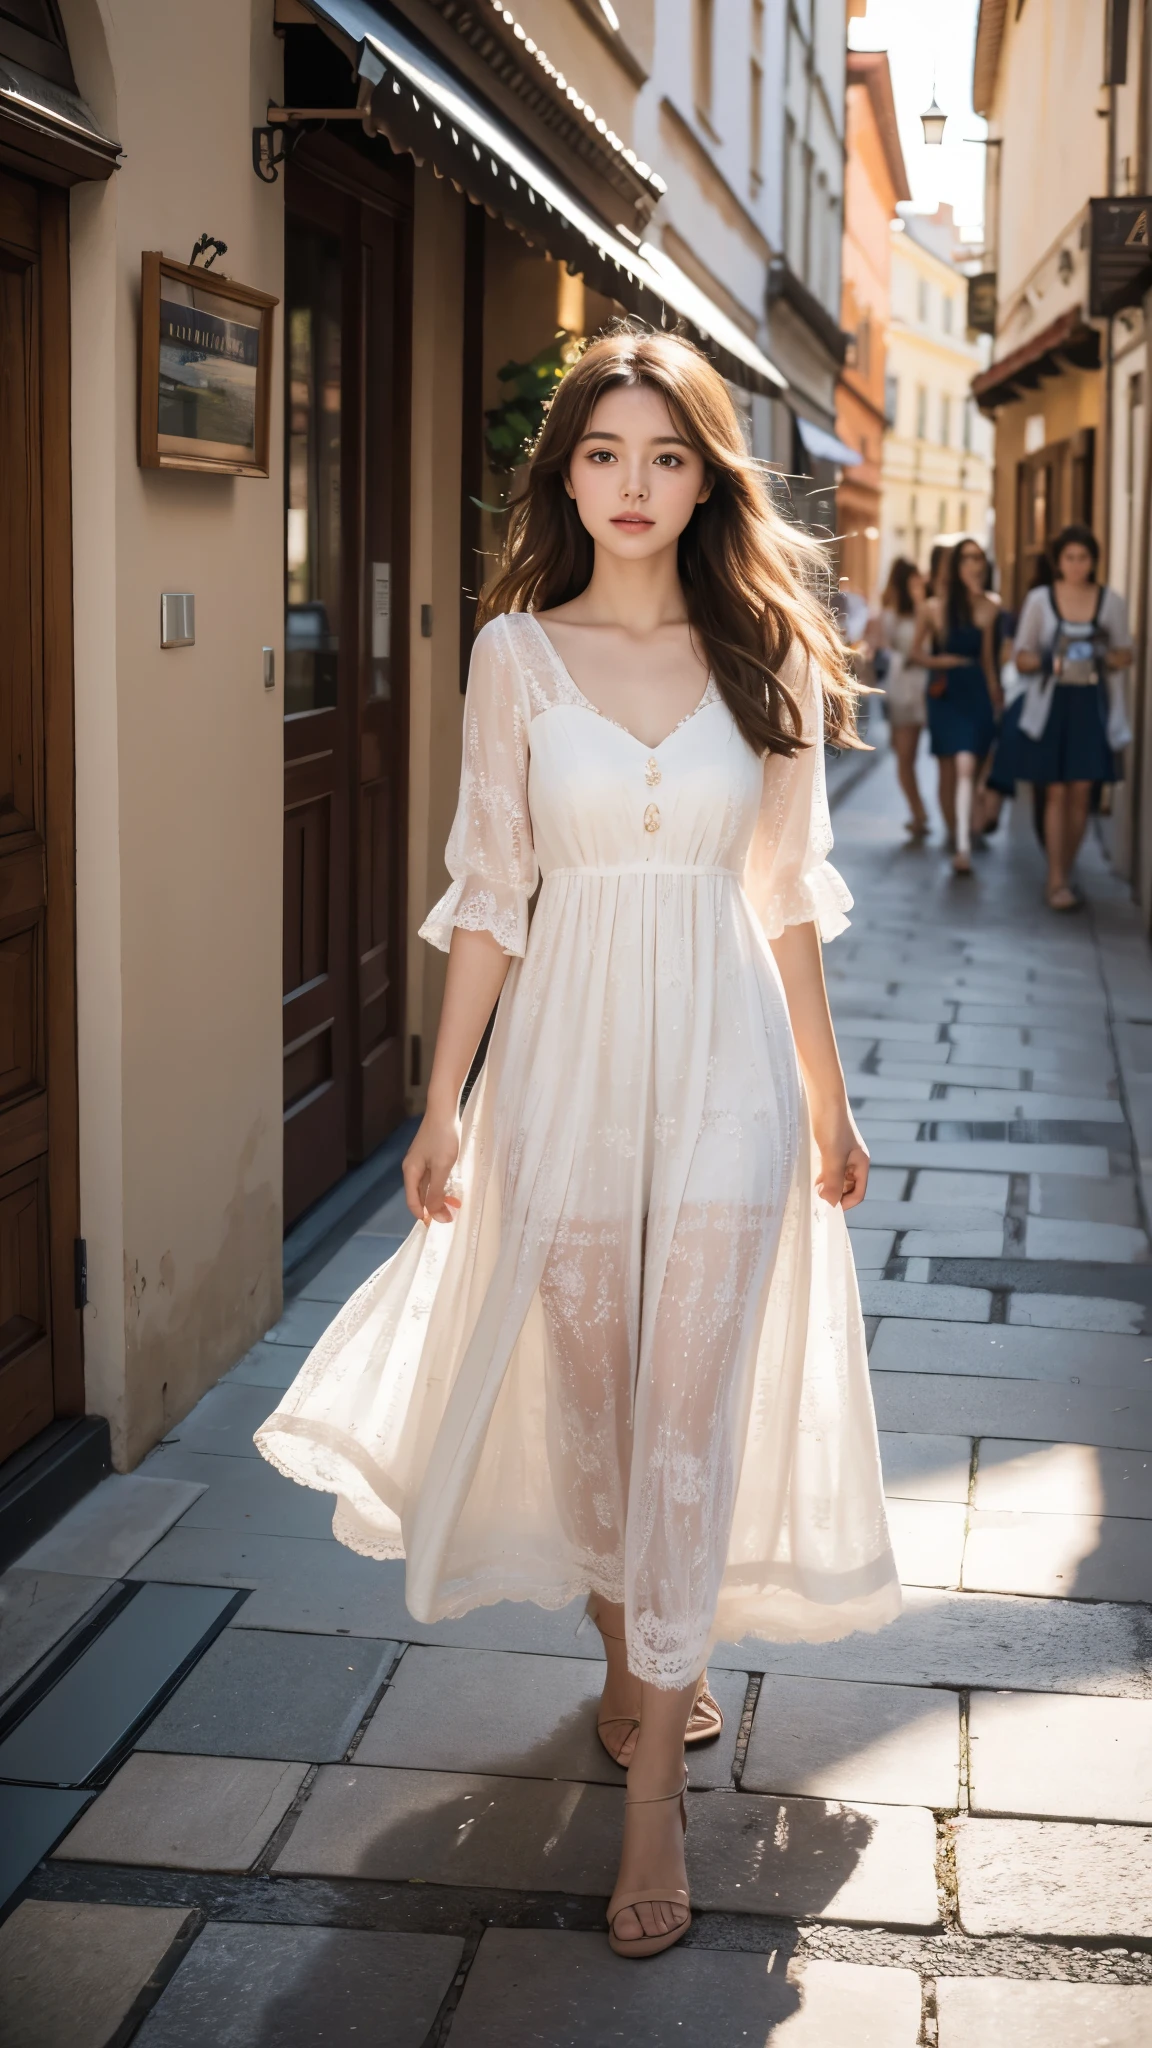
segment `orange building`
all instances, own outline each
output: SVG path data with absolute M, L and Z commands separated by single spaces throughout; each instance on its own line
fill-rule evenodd
M 859 464 L 845 469 L 837 500 L 841 574 L 853 589 L 875 604 L 880 590 L 881 461 L 885 419 L 885 364 L 890 292 L 890 226 L 897 202 L 911 199 L 899 138 L 887 52 L 849 51 L 847 57 L 846 163 L 841 325 L 852 339 L 838 385 L 836 432 L 861 458 Z

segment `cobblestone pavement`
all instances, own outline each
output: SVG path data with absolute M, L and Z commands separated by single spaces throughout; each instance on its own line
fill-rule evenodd
M 1039 857 L 1023 815 L 978 858 L 974 880 L 954 881 L 938 847 L 905 847 L 891 767 L 883 760 L 838 808 L 838 858 L 859 900 L 853 928 L 827 955 L 842 1048 L 875 1166 L 867 1204 L 853 1219 L 895 1544 L 908 1594 L 897 1625 L 824 1648 L 723 1645 L 711 1668 L 728 1723 L 720 1745 L 693 1758 L 688 1848 L 697 1921 L 681 1948 L 643 1967 L 611 1958 L 601 1928 L 620 1824 L 621 1777 L 594 1742 L 598 1639 L 570 1612 L 501 1607 L 430 1629 L 406 1617 L 399 1566 L 374 1566 L 333 1543 L 327 1499 L 291 1486 L 255 1456 L 250 1437 L 341 1300 L 393 1247 L 403 1208 L 393 1199 L 304 1276 L 279 1325 L 130 1477 L 109 1480 L 4 1578 L 5 1683 L 40 1701 L 0 1743 L 0 1796 L 21 1800 L 30 1875 L 0 1931 L 0 2032 L 9 2048 L 99 2048 L 136 2038 L 148 2048 L 356 2043 L 450 2048 L 666 2048 L 914 2048 L 1079 2048 L 1152 2042 L 1152 1279 L 1142 1170 L 1152 1159 L 1152 954 L 1097 850 L 1085 856 L 1090 909 L 1059 920 L 1042 908 Z

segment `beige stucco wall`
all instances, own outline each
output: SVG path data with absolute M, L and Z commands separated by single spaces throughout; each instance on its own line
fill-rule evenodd
M 89 1306 L 85 1316 L 87 1406 L 110 1420 L 116 1465 L 129 1468 L 274 1319 L 279 1310 L 281 1221 L 280 1018 L 282 783 L 282 487 L 275 433 L 269 482 L 141 471 L 136 455 L 138 293 L 141 251 L 155 248 L 184 261 L 205 228 L 227 241 L 226 274 L 281 295 L 283 185 L 263 186 L 250 169 L 250 130 L 279 88 L 279 49 L 266 0 L 199 0 L 194 35 L 183 11 L 141 0 L 65 0 L 64 12 L 81 90 L 127 151 L 124 166 L 105 186 L 79 188 L 73 198 L 73 433 L 76 637 L 78 940 L 82 1227 L 89 1246 Z M 175 587 L 197 595 L 197 646 L 169 653 L 159 650 L 159 593 Z M 276 648 L 278 689 L 263 689 L 261 649 Z M 279 421 L 281 331 L 277 318 L 273 422 Z

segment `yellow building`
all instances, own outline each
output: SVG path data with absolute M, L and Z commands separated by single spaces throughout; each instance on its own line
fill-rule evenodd
M 985 359 L 985 344 L 967 330 L 967 281 L 953 257 L 955 235 L 950 208 L 942 207 L 934 217 L 908 215 L 892 224 L 891 309 L 887 348 L 886 417 L 882 465 L 881 556 L 884 572 L 898 554 L 924 565 L 937 538 L 967 532 L 987 542 L 991 484 L 991 431 L 978 412 L 969 387 Z

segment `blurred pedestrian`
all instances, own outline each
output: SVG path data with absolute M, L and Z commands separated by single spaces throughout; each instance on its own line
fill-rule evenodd
M 999 603 L 989 590 L 989 562 L 978 541 L 965 536 L 952 551 L 945 576 L 942 568 L 936 584 L 944 583 L 944 594 L 931 596 L 924 606 L 911 657 L 929 669 L 927 712 L 932 751 L 939 763 L 939 798 L 953 850 L 952 865 L 957 875 L 971 873 L 971 840 L 976 777 L 993 744 L 1000 689 L 993 653 L 993 630 Z
M 916 756 L 926 720 L 927 670 L 911 658 L 927 593 L 925 579 L 913 561 L 899 557 L 893 561 L 881 602 L 882 610 L 871 624 L 869 638 L 874 654 L 888 657 L 883 682 L 885 711 L 890 727 L 900 787 L 909 805 L 910 816 L 905 829 L 916 840 L 926 837 L 930 826 L 916 776 Z
M 994 639 L 1004 703 L 998 738 L 986 780 L 982 831 L 995 830 L 1002 799 L 1015 796 L 1017 779 L 1027 779 L 1019 765 L 1021 745 L 1028 745 L 1019 732 L 1019 722 L 1029 678 L 1020 674 L 1015 661 L 1015 641 L 1021 615 L 1002 609 L 997 618 Z M 1035 559 L 1029 590 L 1050 586 L 1054 574 L 1049 556 L 1043 552 Z M 1044 784 L 1032 783 L 1033 820 L 1037 838 L 1044 846 Z M 996 806 L 995 819 L 990 822 L 991 804 Z
M 1080 907 L 1081 899 L 1069 880 L 1085 830 L 1094 784 L 1110 785 L 1121 777 L 1117 754 L 1130 740 L 1122 676 L 1133 658 L 1124 596 L 1096 582 L 1100 550 L 1095 534 L 1086 525 L 1067 525 L 1052 543 L 1053 583 L 1030 591 L 1022 609 L 1015 644 L 1016 669 L 1028 679 L 1019 719 L 1019 739 L 1012 764 L 1018 776 L 1048 787 L 1043 816 L 1048 867 L 1046 898 L 1050 908 L 1064 913 Z

